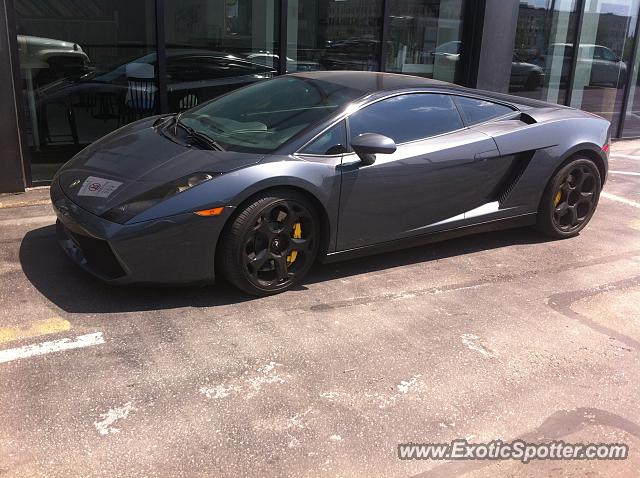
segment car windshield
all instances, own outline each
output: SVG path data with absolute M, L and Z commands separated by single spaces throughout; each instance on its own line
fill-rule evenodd
M 205 134 L 229 151 L 264 153 L 271 153 L 304 129 L 328 117 L 356 98 L 363 96 L 364 91 L 329 82 L 301 77 L 282 77 L 258 83 L 231 93 L 184 113 L 179 120 L 181 124 L 198 132 Z

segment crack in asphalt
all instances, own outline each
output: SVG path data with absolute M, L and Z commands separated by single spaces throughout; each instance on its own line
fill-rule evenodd
M 519 278 L 537 276 L 545 274 L 563 272 L 596 265 L 605 264 L 631 258 L 640 255 L 640 250 L 634 250 L 573 263 L 569 265 L 564 264 L 549 268 L 510 274 L 499 274 L 486 277 L 482 279 L 420 289 L 416 289 L 397 293 L 389 293 L 373 296 L 364 296 L 347 299 L 321 303 L 312 305 L 309 310 L 317 312 L 324 312 L 342 308 L 388 301 L 449 292 L 486 287 L 496 283 L 513 281 Z M 303 309 L 302 307 L 292 307 L 286 311 L 297 311 Z
M 575 302 L 598 295 L 603 293 L 631 288 L 640 285 L 640 276 L 635 276 L 626 279 L 589 288 L 554 294 L 548 298 L 548 305 L 554 310 L 571 319 L 573 319 L 597 332 L 604 334 L 624 344 L 637 350 L 640 350 L 640 342 L 629 336 L 611 328 L 601 324 L 573 310 L 570 306 Z

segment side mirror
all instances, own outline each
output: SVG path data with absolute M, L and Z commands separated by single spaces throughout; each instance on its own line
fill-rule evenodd
M 395 152 L 397 148 L 395 143 L 392 139 L 380 134 L 374 133 L 365 133 L 356 137 L 351 140 L 351 146 L 354 151 L 360 158 L 363 164 L 368 165 L 375 163 L 375 154 L 391 154 Z

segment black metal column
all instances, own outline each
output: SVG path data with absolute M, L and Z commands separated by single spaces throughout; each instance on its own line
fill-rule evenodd
M 565 99 L 565 105 L 569 106 L 571 103 L 578 58 L 579 52 L 579 46 L 582 29 L 582 25 L 584 18 L 584 12 L 586 4 L 586 0 L 578 0 L 576 8 L 577 8 L 576 15 L 577 24 L 576 28 L 575 37 L 573 41 L 573 54 L 571 60 L 571 66 L 569 74 L 567 89 Z
M 460 59 L 460 64 L 456 72 L 455 82 L 464 86 L 473 87 L 477 86 L 477 76 L 480 59 L 483 29 L 485 4 L 484 0 L 466 1 L 463 19 L 463 28 L 461 40 Z
M 23 191 L 29 179 L 25 171 L 30 169 L 23 161 L 22 147 L 25 143 L 19 125 L 26 123 L 20 120 L 24 115 L 22 109 L 22 98 L 17 49 L 17 41 L 13 11 L 13 0 L 0 0 L 0 64 L 5 66 L 0 69 L 0 84 L 5 85 L 0 90 L 0 149 L 0 192 L 10 192 Z
M 482 36 L 477 70 L 476 87 L 482 89 L 500 92 L 507 92 L 509 87 L 519 8 L 519 0 L 484 0 L 484 13 L 482 21 Z
M 159 114 L 169 113 L 167 83 L 167 71 L 166 48 L 165 23 L 165 0 L 155 0 L 156 20 L 156 44 L 158 64 L 158 81 L 160 109 Z
M 380 35 L 381 40 L 381 44 L 379 62 L 379 67 L 380 71 L 386 71 L 386 61 L 388 49 L 388 45 L 387 44 L 389 36 L 390 18 L 389 19 L 390 9 L 390 0 L 383 0 L 382 7 L 382 23 Z
M 280 0 L 279 5 L 279 12 L 278 35 L 279 41 L 277 53 L 279 57 L 278 68 L 278 74 L 286 74 L 287 70 L 287 58 L 288 10 L 288 0 Z

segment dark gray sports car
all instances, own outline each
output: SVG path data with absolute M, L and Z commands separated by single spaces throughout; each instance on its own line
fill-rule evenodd
M 283 291 L 300 282 L 317 258 L 329 261 L 413 245 L 484 230 L 534 224 L 555 239 L 575 236 L 591 219 L 607 175 L 610 124 L 600 117 L 573 109 L 510 96 L 479 91 L 416 77 L 370 72 L 315 72 L 288 75 L 248 86 L 177 115 L 148 118 L 126 126 L 86 148 L 60 170 L 51 187 L 59 240 L 70 257 L 91 273 L 112 283 L 173 283 L 210 282 L 219 274 L 250 294 L 265 295 Z

